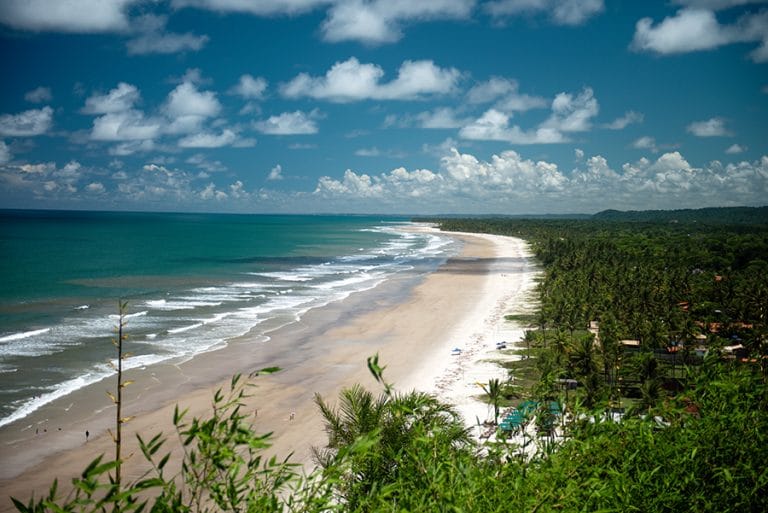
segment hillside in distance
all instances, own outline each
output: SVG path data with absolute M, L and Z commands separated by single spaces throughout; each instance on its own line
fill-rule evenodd
M 604 221 L 643 222 L 670 222 L 716 224 L 763 224 L 768 223 L 768 205 L 759 207 L 715 207 L 696 209 L 664 210 L 632 211 L 604 210 L 594 215 L 591 219 Z

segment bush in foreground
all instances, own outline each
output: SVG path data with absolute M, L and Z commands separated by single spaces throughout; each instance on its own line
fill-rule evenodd
M 116 464 L 96 459 L 75 482 L 69 497 L 58 498 L 55 484 L 49 496 L 26 504 L 14 500 L 19 512 L 171 511 L 196 512 L 456 511 L 485 513 L 497 511 L 614 511 L 677 512 L 768 511 L 768 389 L 759 371 L 711 361 L 696 378 L 693 390 L 663 404 L 648 416 L 613 422 L 585 415 L 571 427 L 571 437 L 550 454 L 541 454 L 527 462 L 511 456 L 511 448 L 502 445 L 482 448 L 483 455 L 455 429 L 449 407 L 421 394 L 398 395 L 388 391 L 378 397 L 357 387 L 341 393 L 339 410 L 325 404 L 330 442 L 321 468 L 308 477 L 301 477 L 289 461 L 263 460 L 261 454 L 269 445 L 270 435 L 255 434 L 239 410 L 244 388 L 240 379 L 233 379 L 230 394 L 216 393 L 211 418 L 186 420 L 182 411 L 173 418 L 184 447 L 182 470 L 178 475 L 166 475 L 165 467 L 172 455 L 164 454 L 161 435 L 141 443 L 145 457 L 155 463 L 151 474 L 118 488 L 109 476 Z M 364 422 L 355 413 L 363 403 L 368 411 L 379 410 Z

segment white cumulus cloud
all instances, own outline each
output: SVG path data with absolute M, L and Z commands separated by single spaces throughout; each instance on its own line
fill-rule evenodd
M 50 102 L 52 98 L 51 88 L 41 86 L 27 92 L 24 97 L 26 101 L 33 103 L 41 103 Z
M 204 200 L 215 200 L 219 201 L 226 200 L 228 196 L 225 192 L 217 189 L 215 183 L 209 183 L 203 190 L 198 193 L 200 198 Z
M 130 141 L 154 139 L 161 133 L 161 123 L 155 119 L 147 119 L 142 112 L 135 110 L 128 110 L 120 112 L 111 112 L 97 118 L 93 122 L 93 126 L 91 132 L 91 139 L 99 141 Z
M 485 160 L 451 149 L 441 160 L 440 171 L 421 169 L 411 171 L 401 168 L 375 175 L 346 170 L 339 179 L 326 176 L 319 179 L 313 196 L 324 201 L 332 199 L 334 206 L 345 205 L 348 209 L 361 208 L 407 212 L 413 210 L 413 199 L 418 198 L 423 212 L 441 212 L 452 211 L 477 213 L 550 212 L 593 212 L 605 209 L 692 208 L 711 205 L 762 204 L 768 191 L 768 155 L 755 162 L 741 162 L 724 165 L 716 160 L 703 167 L 695 167 L 679 152 L 665 153 L 655 160 L 643 159 L 614 168 L 604 156 L 597 155 L 579 160 L 577 168 L 567 172 L 551 162 L 526 159 L 516 152 L 507 151 Z
M 463 139 L 504 141 L 514 144 L 552 144 L 568 142 L 567 133 L 587 131 L 591 129 L 591 119 L 599 113 L 599 106 L 591 88 L 585 88 L 577 95 L 563 92 L 556 95 L 551 104 L 551 115 L 534 129 L 524 129 L 517 125 L 512 125 L 510 121 L 512 115 L 496 108 L 489 109 L 479 118 L 461 128 L 459 134 Z M 485 93 L 480 96 L 484 98 L 492 98 L 493 94 Z M 494 91 L 501 92 L 501 88 L 496 87 Z
M 633 111 L 627 111 L 624 115 L 605 125 L 605 128 L 612 130 L 622 130 L 631 124 L 642 123 L 644 119 L 644 114 Z
M 690 7 L 703 8 L 715 10 L 728 9 L 734 7 L 752 4 L 768 3 L 767 0 L 673 0 L 673 3 L 676 4 Z
M 560 25 L 581 25 L 604 10 L 604 0 L 494 0 L 484 4 L 485 10 L 495 18 L 503 18 L 511 16 L 545 14 L 550 16 L 553 23 Z
M 246 191 L 243 182 L 238 180 L 233 183 L 229 185 L 229 197 L 237 199 L 246 199 L 250 197 L 250 192 Z
M 18 29 L 34 31 L 46 31 L 80 33 L 111 32 L 128 30 L 129 25 L 127 9 L 141 0 L 3 0 L 0 4 L 0 22 Z
M 165 107 L 166 112 L 171 116 L 175 118 L 186 116 L 212 117 L 218 115 L 221 109 L 221 105 L 217 99 L 215 93 L 211 91 L 199 91 L 196 86 L 192 81 L 184 81 L 169 93 Z
M 745 152 L 747 148 L 741 145 L 737 144 L 734 144 L 730 146 L 725 150 L 726 155 L 727 154 L 739 154 Z
M 287 98 L 309 97 L 337 102 L 349 102 L 367 100 L 411 100 L 430 95 L 448 94 L 455 90 L 461 73 L 453 68 L 442 68 L 427 60 L 403 62 L 399 69 L 397 78 L 385 83 L 381 82 L 385 71 L 377 64 L 361 63 L 353 57 L 346 61 L 335 63 L 322 77 L 315 77 L 302 73 L 289 82 L 281 86 L 281 93 Z
M 170 92 L 162 109 L 165 114 L 169 119 L 169 123 L 164 128 L 164 132 L 170 134 L 185 134 L 198 133 L 204 130 L 203 126 L 207 119 L 217 116 L 222 108 L 214 92 L 210 91 L 200 91 L 195 83 L 199 81 L 199 73 L 195 72 L 186 75 L 181 83 Z
M 12 156 L 10 149 L 4 141 L 0 141 L 0 165 L 8 163 L 11 160 Z
M 97 94 L 87 98 L 82 112 L 88 114 L 103 114 L 119 112 L 130 110 L 140 100 L 140 93 L 137 87 L 131 84 L 120 82 L 117 87 L 102 95 Z
M 393 0 L 351 0 L 335 3 L 328 13 L 327 17 L 322 26 L 323 36 L 328 41 L 335 42 L 351 40 L 372 44 L 390 43 L 399 40 L 402 36 L 402 26 L 403 22 L 424 21 L 442 19 L 461 19 L 469 17 L 476 0 L 435 0 L 427 1 Z
M 637 51 L 647 51 L 665 55 L 707 50 L 734 43 L 759 43 L 758 47 L 751 52 L 750 56 L 756 62 L 768 62 L 768 11 L 744 14 L 734 24 L 722 25 L 713 10 L 696 6 L 682 9 L 673 16 L 666 18 L 656 25 L 650 17 L 642 18 L 637 22 L 631 48 Z
M 642 136 L 634 141 L 632 144 L 632 147 L 638 149 L 647 149 L 653 152 L 657 152 L 657 147 L 656 142 L 654 138 L 649 136 Z
M 109 154 L 115 156 L 125 156 L 132 155 L 136 153 L 143 153 L 155 149 L 154 141 L 150 139 L 144 140 L 133 140 L 123 141 L 109 149 Z
M 272 168 L 269 173 L 267 177 L 267 180 L 272 181 L 276 181 L 281 180 L 284 178 L 282 174 L 282 165 L 278 164 Z
M 460 118 L 455 109 L 448 107 L 440 107 L 431 111 L 421 112 L 415 116 L 422 128 L 433 129 L 444 129 L 459 128 L 467 124 L 467 120 Z
M 634 49 L 652 51 L 663 54 L 674 53 L 681 53 L 714 48 L 727 43 L 729 38 L 722 30 L 713 12 L 708 10 L 686 9 L 679 12 L 673 17 L 667 17 L 655 27 L 651 18 L 643 18 L 637 22 L 633 43 Z
M 334 0 L 172 0 L 172 5 L 177 8 L 192 7 L 222 12 L 234 12 L 250 14 L 259 16 L 292 15 L 303 13 L 332 3 Z
M 441 165 L 446 175 L 466 190 L 474 188 L 477 195 L 481 197 L 491 193 L 494 188 L 502 189 L 508 192 L 515 191 L 514 195 L 519 195 L 527 191 L 557 191 L 562 190 L 566 182 L 564 175 L 559 171 L 557 165 L 543 161 L 535 162 L 524 158 L 518 153 L 514 151 L 506 151 L 498 155 L 494 155 L 491 160 L 486 162 L 478 159 L 474 155 L 460 153 L 456 149 L 452 149 L 450 153 L 442 158 Z
M 488 80 L 475 85 L 467 92 L 467 100 L 471 103 L 490 103 L 510 93 L 517 92 L 519 86 L 516 80 L 499 77 L 493 77 Z
M 240 96 L 246 99 L 254 99 L 258 100 L 263 99 L 268 84 L 264 78 L 258 77 L 255 78 L 249 74 L 245 74 L 240 77 L 237 85 L 232 88 L 231 92 Z
M 57 166 L 55 162 L 0 165 L 0 183 L 8 190 L 22 190 L 32 194 L 36 198 L 55 198 L 70 197 L 80 189 L 80 182 L 90 171 L 82 166 L 78 161 L 71 160 L 62 167 Z
M 216 134 L 205 132 L 191 134 L 179 140 L 178 145 L 183 148 L 217 148 L 231 145 L 237 141 L 238 137 L 234 131 L 229 129 L 224 129 L 221 133 Z
M 596 99 L 591 88 L 584 88 L 582 92 L 575 96 L 569 93 L 558 93 L 552 103 L 552 116 L 542 124 L 542 128 L 548 128 L 563 132 L 579 132 L 588 131 L 591 127 L 591 119 L 599 113 L 599 105 Z
M 141 100 L 140 92 L 136 86 L 123 82 L 105 94 L 94 94 L 87 99 L 81 112 L 96 115 L 90 134 L 90 139 L 96 141 L 106 141 L 120 143 L 108 149 L 111 155 L 124 156 L 164 147 L 161 143 L 163 136 L 182 136 L 175 144 L 182 148 L 216 148 L 224 146 L 246 147 L 255 144 L 254 140 L 240 138 L 236 129 L 225 128 L 222 121 L 210 123 L 213 127 L 208 126 L 210 119 L 215 117 L 223 110 L 215 92 L 199 90 L 198 84 L 203 82 L 199 70 L 191 69 L 183 76 L 180 83 L 169 92 L 165 101 L 156 109 L 156 113 L 148 115 L 135 107 Z
M 368 44 L 377 44 L 390 43 L 401 39 L 404 25 L 435 20 L 460 19 L 468 19 L 478 0 L 422 0 L 418 1 L 406 0 L 172 0 L 171 5 L 175 8 L 191 7 L 221 12 L 231 12 L 249 14 L 257 16 L 293 16 L 321 9 L 326 10 L 326 17 L 320 28 L 323 38 L 328 42 L 356 41 Z
M 129 155 L 141 149 L 147 149 L 147 144 L 140 141 L 151 140 L 160 135 L 162 123 L 156 119 L 147 118 L 143 112 L 134 108 L 135 104 L 140 101 L 140 92 L 136 86 L 121 81 L 117 86 L 105 94 L 95 94 L 86 99 L 82 112 L 88 114 L 100 115 L 94 119 L 90 135 L 91 140 L 102 141 L 125 142 L 131 142 L 113 149 L 113 153 L 117 155 Z
M 53 110 L 50 106 L 46 106 L 40 109 L 32 109 L 16 114 L 4 114 L 0 115 L 0 136 L 21 137 L 35 136 L 44 134 L 52 127 Z
M 495 109 L 489 109 L 480 118 L 461 128 L 459 132 L 460 137 L 470 140 L 487 140 L 504 141 L 514 144 L 550 144 L 567 142 L 567 138 L 556 128 L 548 127 L 541 127 L 531 130 L 524 130 L 517 125 L 510 126 L 510 116 Z
M 168 54 L 200 50 L 209 40 L 208 36 L 189 33 L 180 34 L 166 32 L 167 16 L 146 14 L 133 20 L 132 29 L 137 35 L 126 43 L 128 53 L 132 55 L 155 54 Z
M 106 191 L 105 187 L 102 183 L 98 182 L 90 182 L 85 188 L 86 191 L 92 194 L 102 194 Z
M 374 146 L 369 148 L 360 148 L 353 153 L 357 156 L 366 157 L 377 157 L 383 155 L 380 149 Z
M 467 99 L 471 104 L 494 103 L 494 108 L 507 112 L 521 112 L 544 107 L 548 104 L 544 98 L 520 93 L 518 84 L 516 80 L 500 77 L 493 77 L 488 80 L 477 84 L 470 89 L 467 94 Z
M 366 174 L 358 174 L 349 169 L 344 172 L 344 177 L 341 181 L 325 176 L 319 179 L 315 194 L 327 197 L 332 197 L 342 195 L 351 195 L 357 198 L 372 198 L 381 197 L 384 192 L 384 188 L 379 177 L 373 178 Z
M 301 111 L 295 111 L 293 112 L 286 112 L 275 116 L 271 116 L 265 120 L 258 121 L 254 123 L 254 128 L 263 133 L 271 135 L 287 135 L 314 134 L 318 132 L 317 125 L 313 118 L 318 115 L 314 113 L 307 114 Z
M 192 164 L 208 173 L 212 173 L 219 172 L 227 170 L 227 167 L 221 162 L 217 160 L 211 161 L 202 153 L 198 153 L 191 156 L 192 157 L 187 158 L 185 162 Z
M 182 34 L 170 33 L 147 33 L 128 41 L 126 44 L 129 54 L 133 55 L 156 54 L 169 54 L 178 53 L 186 51 L 198 51 L 208 42 L 209 38 L 205 35 L 197 35 L 189 33 Z
M 725 121 L 721 118 L 712 118 L 710 119 L 691 123 L 686 128 L 687 131 L 698 137 L 718 137 L 731 135 L 725 127 Z
M 191 172 L 180 169 L 170 168 L 165 165 L 153 162 L 143 165 L 139 173 L 124 173 L 116 183 L 117 187 L 114 197 L 119 201 L 154 206 L 166 210 L 169 202 L 179 205 L 184 205 L 191 208 L 211 200 L 222 200 L 228 197 L 227 193 L 219 190 L 215 184 L 208 182 L 206 177 L 202 176 L 197 172 Z M 201 179 L 206 181 L 201 183 Z

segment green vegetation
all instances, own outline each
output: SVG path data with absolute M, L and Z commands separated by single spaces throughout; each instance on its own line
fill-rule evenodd
M 110 392 L 106 392 L 116 407 L 115 430 L 114 434 L 110 429 L 110 434 L 113 440 L 115 448 L 115 464 L 114 481 L 117 493 L 119 492 L 121 481 L 122 457 L 121 459 L 122 441 L 122 428 L 123 424 L 129 421 L 131 417 L 122 417 L 122 397 L 123 389 L 131 383 L 131 381 L 123 379 L 123 360 L 131 355 L 124 353 L 123 349 L 126 338 L 124 331 L 126 323 L 125 317 L 127 309 L 127 302 L 119 301 L 119 314 L 117 328 L 117 335 L 113 342 L 117 350 L 117 364 L 109 363 L 116 371 L 117 378 L 116 395 Z
M 328 437 L 328 448 L 315 450 L 316 461 L 320 464 L 323 480 L 330 484 L 335 502 L 350 511 L 374 511 L 384 504 L 396 504 L 410 501 L 410 489 L 403 490 L 403 482 L 421 487 L 434 487 L 430 474 L 423 475 L 425 454 L 439 452 L 455 458 L 472 456 L 473 448 L 462 420 L 452 407 L 441 403 L 432 396 L 419 392 L 398 394 L 383 380 L 383 368 L 378 366 L 378 357 L 369 359 L 369 368 L 377 380 L 384 385 L 384 392 L 378 397 L 359 386 L 343 390 L 340 395 L 340 406 L 335 410 L 316 395 L 316 402 L 323 416 Z
M 677 222 L 574 220 L 450 219 L 441 224 L 446 229 L 515 235 L 529 241 L 544 274 L 538 288 L 539 310 L 528 322 L 521 360 L 510 364 L 518 388 L 522 383 L 527 404 L 536 407 L 540 441 L 554 439 L 552 403 L 565 406 L 569 414 L 561 420 L 564 435 L 555 443 L 536 443 L 537 453 L 522 459 L 511 443 L 476 444 L 467 437 L 452 408 L 423 393 L 397 394 L 386 381 L 376 358 L 369 359 L 369 369 L 384 390 L 378 394 L 356 386 L 342 391 L 336 407 L 317 396 L 316 401 L 325 420 L 328 445 L 315 451 L 320 468 L 309 476 L 299 476 L 288 461 L 263 461 L 260 456 L 271 437 L 254 433 L 239 410 L 244 391 L 241 380 L 233 379 L 230 395 L 216 393 L 211 418 L 187 420 L 181 411 L 173 419 L 184 448 L 180 474 L 167 475 L 168 461 L 179 456 L 164 453 L 162 435 L 140 443 L 154 470 L 137 480 L 117 486 L 107 477 L 117 463 L 96 460 L 75 483 L 71 496 L 58 498 L 55 484 L 49 497 L 15 504 L 20 511 L 274 511 L 299 512 L 460 511 L 464 512 L 689 511 L 693 512 L 768 511 L 768 333 L 768 224 L 704 223 L 695 218 Z M 484 387 L 489 401 L 497 407 L 506 393 L 505 383 L 493 382 Z M 620 421 L 612 414 L 624 411 Z
M 538 329 L 526 336 L 527 352 L 536 357 L 541 385 L 572 377 L 580 382 L 579 396 L 587 407 L 606 406 L 623 398 L 641 399 L 651 406 L 669 392 L 686 386 L 687 372 L 702 360 L 697 354 L 727 351 L 739 360 L 746 359 L 765 375 L 768 334 L 766 327 L 768 297 L 768 224 L 705 225 L 700 222 L 667 224 L 626 222 L 467 219 L 442 221 L 443 229 L 516 235 L 527 240 L 543 268 L 543 278 L 538 288 L 540 307 L 533 325 Z M 548 392 L 553 398 L 558 395 L 556 387 Z M 636 347 L 622 341 L 636 340 Z M 586 330 L 592 322 L 595 329 Z
M 768 207 L 729 207 L 675 210 L 631 211 L 625 212 L 613 210 L 608 210 L 595 214 L 592 219 L 602 221 L 622 221 L 703 223 L 704 224 L 731 224 L 745 224 L 752 225 L 768 223 Z
M 509 321 L 513 321 L 518 322 L 525 324 L 530 324 L 535 322 L 536 318 L 535 314 L 508 314 L 510 315 L 505 315 L 505 319 Z

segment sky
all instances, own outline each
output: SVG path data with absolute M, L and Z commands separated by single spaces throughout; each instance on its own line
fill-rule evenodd
M 768 204 L 768 0 L 1 0 L 0 13 L 0 208 L 276 213 L 447 214 L 554 214 Z

